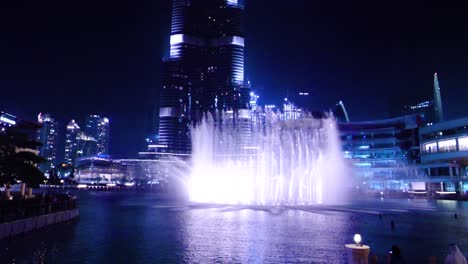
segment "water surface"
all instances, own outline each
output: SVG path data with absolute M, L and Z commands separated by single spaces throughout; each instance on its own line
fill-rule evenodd
M 467 202 L 414 200 L 373 200 L 357 201 L 344 206 L 316 206 L 300 208 L 283 207 L 267 208 L 262 207 L 252 208 L 240 206 L 207 206 L 180 204 L 156 194 L 129 192 L 77 192 L 80 200 L 80 220 L 59 225 L 6 240 L 0 241 L 0 260 L 7 263 L 296 263 L 300 262 L 315 263 L 345 263 L 346 257 L 343 244 L 351 243 L 354 232 L 362 234 L 364 243 L 371 246 L 371 254 L 377 254 L 382 262 L 392 244 L 399 244 L 408 263 L 425 263 L 428 256 L 435 255 L 442 261 L 450 243 L 458 243 L 464 254 L 468 253 L 468 206 Z M 392 219 L 396 224 L 395 231 L 389 227 Z M 455 211 L 459 216 L 457 220 L 453 216 Z M 383 213 L 383 218 L 379 219 L 379 213 Z

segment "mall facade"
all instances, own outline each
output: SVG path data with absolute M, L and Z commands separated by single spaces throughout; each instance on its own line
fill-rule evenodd
M 354 168 L 355 188 L 373 192 L 404 192 L 412 195 L 423 196 L 463 198 L 468 197 L 468 118 L 463 118 L 435 123 L 428 125 L 423 121 L 420 115 L 414 114 L 389 119 L 359 122 L 348 122 L 339 124 L 341 141 L 343 145 L 344 156 L 348 159 L 350 166 Z
M 424 171 L 424 175 L 428 178 L 425 187 L 426 192 L 439 195 L 460 195 L 464 197 L 468 196 L 468 117 L 440 122 L 433 125 L 424 127 L 419 130 L 419 134 L 421 154 L 421 163 L 420 168 Z
M 355 187 L 367 190 L 383 191 L 388 190 L 393 191 L 406 190 L 410 189 L 411 180 L 420 179 L 424 177 L 419 167 L 420 160 L 419 145 L 419 137 L 418 132 L 421 122 L 420 115 L 408 115 L 389 119 L 358 122 L 351 122 L 339 123 L 339 127 L 344 156 L 348 161 L 353 170 L 355 182 Z

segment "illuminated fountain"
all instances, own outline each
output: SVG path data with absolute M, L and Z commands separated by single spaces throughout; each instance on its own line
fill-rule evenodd
M 337 203 L 344 200 L 344 187 L 347 182 L 346 178 L 347 170 L 342 153 L 335 120 L 331 117 L 321 119 L 307 118 L 282 121 L 278 116 L 273 114 L 266 123 L 253 129 L 250 136 L 241 135 L 239 131 L 232 128 L 232 121 L 229 117 L 223 116 L 223 126 L 209 115 L 197 126 L 192 129 L 192 146 L 193 150 L 190 171 L 190 178 L 187 183 L 189 198 L 192 202 L 228 204 L 265 205 L 300 205 L 322 203 Z M 249 139 L 246 143 L 245 138 Z

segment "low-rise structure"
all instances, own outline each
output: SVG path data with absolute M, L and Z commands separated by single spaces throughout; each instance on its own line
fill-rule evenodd
M 463 195 L 468 195 L 468 117 L 441 122 L 433 125 L 424 127 L 420 129 L 419 133 L 421 153 L 421 167 L 428 179 L 426 187 L 429 191 L 445 194 L 451 194 L 460 193 Z

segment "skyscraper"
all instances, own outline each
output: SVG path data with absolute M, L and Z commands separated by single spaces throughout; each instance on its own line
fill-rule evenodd
M 47 160 L 39 166 L 42 172 L 47 173 L 51 169 L 55 167 L 57 155 L 58 131 L 58 124 L 49 114 L 45 114 L 39 113 L 38 118 L 38 122 L 42 127 L 38 129 L 37 136 L 37 141 L 41 143 L 42 145 L 39 150 L 39 155 Z
M 96 139 L 95 138 L 88 135 L 83 132 L 79 132 L 77 136 L 77 140 L 78 146 L 76 157 L 88 157 L 96 155 L 98 152 L 98 143 Z
M 91 115 L 86 118 L 86 125 L 85 129 L 86 137 L 91 137 L 97 142 L 97 146 L 96 150 L 94 154 L 108 154 L 109 142 L 109 119 L 105 117 L 101 117 L 98 115 Z
M 76 120 L 71 120 L 67 126 L 66 136 L 65 149 L 65 163 L 66 163 L 73 166 L 75 163 L 79 147 L 79 136 L 80 128 L 76 122 L 74 121 Z
M 244 80 L 244 8 L 243 1 L 237 0 L 172 0 L 172 17 L 170 43 L 170 57 L 163 62 L 163 78 L 160 99 L 159 128 L 159 145 L 164 146 L 164 151 L 174 153 L 189 153 L 191 149 L 190 138 L 190 124 L 198 122 L 206 111 L 214 114 L 221 111 L 233 111 L 231 117 L 241 130 L 249 129 L 247 123 L 250 119 L 249 108 L 250 91 Z

